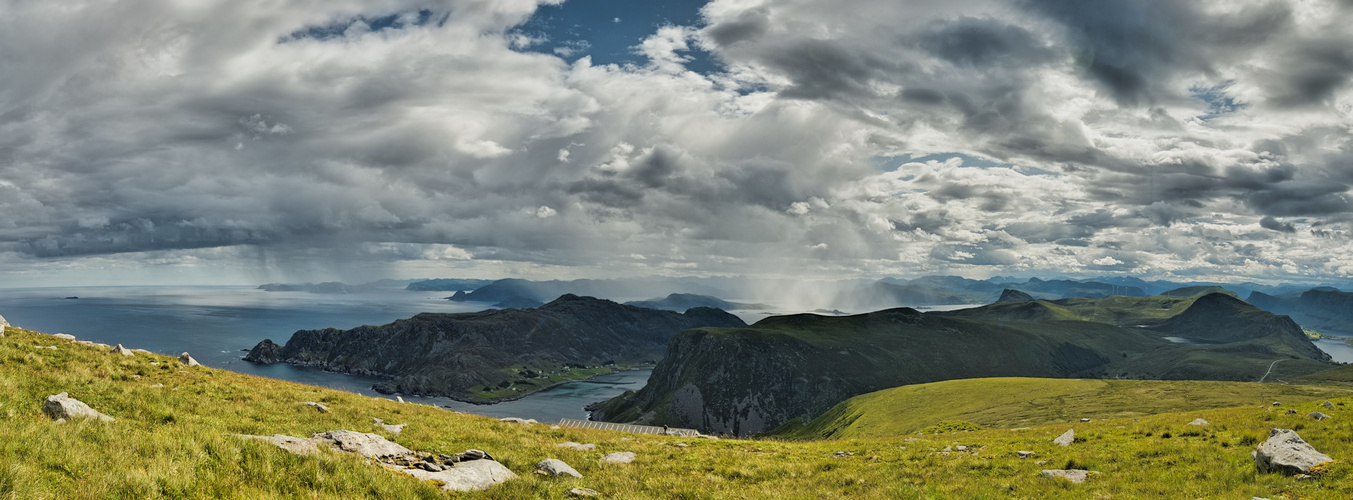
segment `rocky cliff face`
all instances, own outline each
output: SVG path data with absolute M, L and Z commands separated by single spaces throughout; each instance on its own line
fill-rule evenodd
M 593 298 L 565 295 L 536 309 L 491 310 L 464 314 L 421 314 L 383 326 L 365 326 L 349 329 L 298 330 L 278 353 L 270 341 L 261 342 L 250 354 L 251 361 L 266 363 L 275 360 L 293 364 L 318 366 L 330 371 L 391 377 L 384 390 L 412 394 L 439 395 L 478 400 L 476 389 L 520 382 L 524 391 L 539 389 L 532 380 L 542 371 L 617 363 L 653 362 L 662 357 L 668 340 L 680 330 L 708 326 L 740 327 L 746 325 L 735 316 L 718 310 L 694 309 L 684 314 L 633 307 Z
M 1329 368 L 1327 356 L 1309 343 L 1289 319 L 1259 311 L 1227 295 L 1199 299 L 1197 309 L 1162 331 L 1117 326 L 1088 321 L 1055 319 L 1046 314 L 1017 319 L 1006 314 L 1008 307 L 961 316 L 919 312 L 904 308 L 846 317 L 802 315 L 767 318 L 746 329 L 707 328 L 683 332 L 675 337 L 644 388 L 601 405 L 593 418 L 698 428 L 703 431 L 744 436 L 766 432 L 796 419 L 810 419 L 849 397 L 890 387 L 963 378 L 1006 377 L 1258 380 L 1274 359 L 1288 359 L 1282 366 L 1296 376 Z M 1191 327 L 1191 337 L 1208 342 L 1195 345 L 1168 342 L 1160 336 Z M 1041 306 L 1041 302 L 1023 302 L 1012 306 Z
M 1297 297 L 1278 297 L 1253 291 L 1247 299 L 1251 304 L 1270 312 L 1289 315 L 1303 327 L 1321 331 L 1345 334 L 1353 334 L 1353 294 L 1332 289 L 1312 289 L 1302 293 Z

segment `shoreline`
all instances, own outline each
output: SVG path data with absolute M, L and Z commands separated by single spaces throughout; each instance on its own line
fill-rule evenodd
M 500 403 L 515 401 L 519 400 L 531 395 L 538 394 L 565 384 L 577 382 L 588 382 L 595 378 L 608 375 L 629 371 L 637 371 L 647 369 L 652 369 L 655 365 L 651 366 L 642 366 L 632 367 L 625 369 L 614 369 L 608 373 L 592 375 L 584 378 L 557 382 L 540 388 L 540 389 L 521 394 L 516 394 L 490 400 L 473 400 L 451 395 L 414 395 L 418 397 L 444 397 L 458 402 L 482 406 L 488 406 Z M 614 383 L 592 382 L 611 385 L 627 385 L 632 382 L 622 383 Z

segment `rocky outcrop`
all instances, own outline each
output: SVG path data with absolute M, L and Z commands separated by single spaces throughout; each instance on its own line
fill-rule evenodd
M 542 472 L 546 475 L 553 477 L 558 477 L 563 476 L 577 478 L 582 478 L 583 476 L 573 468 L 566 463 L 560 460 L 551 458 L 547 458 L 537 464 L 537 470 Z
M 1004 289 L 997 302 L 1024 302 L 1033 301 L 1034 299 L 1031 295 L 1022 291 L 1014 289 Z
M 118 344 L 108 352 L 125 356 L 133 356 L 134 354 L 132 351 L 126 348 L 122 344 Z
M 518 477 L 513 472 L 494 460 L 485 452 L 473 449 L 454 455 L 436 455 L 417 453 L 377 435 L 343 430 L 315 434 L 309 439 L 298 438 L 284 435 L 263 436 L 233 435 L 237 438 L 263 440 L 297 455 L 312 455 L 320 452 L 321 447 L 344 453 L 354 453 L 377 462 L 380 466 L 412 476 L 420 480 L 438 482 L 445 491 L 473 491 L 485 489 Z
M 10 326 L 8 322 L 4 319 L 4 317 L 0 315 L 0 337 L 5 337 L 5 330 Z
M 185 352 L 180 355 L 179 360 L 180 363 L 189 367 L 201 366 L 189 353 Z
M 1307 443 L 1293 430 L 1276 428 L 1271 430 L 1269 438 L 1258 446 L 1252 455 L 1257 468 L 1260 473 L 1275 472 L 1290 475 L 1311 473 L 1313 467 L 1331 461 L 1330 457 L 1319 452 Z
M 251 349 L 243 359 L 250 362 L 261 364 L 274 364 L 282 361 L 282 346 L 277 344 L 270 339 L 264 339 Z
M 1353 293 L 1325 288 L 1318 288 L 1304 291 L 1298 297 L 1269 295 L 1253 291 L 1246 300 L 1256 306 L 1272 313 L 1289 315 L 1298 323 L 1307 328 L 1322 331 L 1353 334 L 1353 305 Z
M 698 308 L 682 313 L 641 308 L 593 298 L 567 295 L 536 309 L 507 309 L 458 314 L 421 314 L 383 326 L 363 326 L 348 330 L 330 329 L 297 331 L 279 351 L 271 341 L 260 342 L 245 360 L 261 363 L 278 361 L 319 367 L 332 371 L 392 378 L 376 390 L 391 393 L 449 396 L 468 401 L 491 401 L 486 392 L 513 388 L 512 395 L 526 394 L 547 386 L 541 373 L 618 363 L 653 362 L 663 357 L 668 340 L 682 330 L 711 326 L 733 327 L 746 325 L 739 318 L 720 310 Z
M 42 411 L 53 420 L 60 421 L 79 419 L 95 419 L 103 421 L 112 421 L 116 420 L 93 409 L 86 404 L 73 398 L 69 397 L 67 393 L 63 392 L 59 394 L 48 396 L 43 404 Z
M 1074 429 L 1070 429 L 1053 440 L 1053 443 L 1060 446 L 1067 447 L 1074 443 L 1075 439 L 1075 434 Z
M 1085 482 L 1091 475 L 1098 474 L 1098 472 L 1079 469 L 1063 469 L 1061 470 L 1041 470 L 1041 476 L 1049 478 L 1058 478 L 1065 479 L 1075 484 L 1080 484 Z

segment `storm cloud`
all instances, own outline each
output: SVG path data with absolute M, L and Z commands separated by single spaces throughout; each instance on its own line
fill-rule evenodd
M 952 273 L 980 277 L 998 274 L 1089 275 L 1122 272 L 1170 279 L 1245 275 L 1259 279 L 1353 275 L 1345 254 L 1353 218 L 1353 113 L 1353 8 L 1337 0 L 1230 2 L 999 0 L 710 1 L 695 26 L 662 26 L 631 48 L 642 64 L 604 65 L 527 49 L 546 42 L 514 32 L 546 3 L 527 0 L 226 2 L 0 2 L 0 273 L 9 281 L 113 267 L 171 272 L 227 264 L 229 269 L 300 267 L 305 279 L 327 279 L 305 262 L 373 268 L 373 273 L 499 277 L 506 275 L 758 274 L 842 277 Z M 718 62 L 716 70 L 694 71 L 686 66 L 697 49 Z

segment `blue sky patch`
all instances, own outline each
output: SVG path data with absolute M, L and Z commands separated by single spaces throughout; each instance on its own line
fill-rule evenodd
M 699 12 L 708 0 L 635 1 L 631 0 L 568 0 L 558 5 L 542 5 L 530 19 L 513 31 L 532 38 L 545 40 L 522 49 L 529 51 L 556 55 L 572 63 L 585 56 L 590 56 L 594 65 L 627 64 L 641 65 L 647 63 L 647 58 L 635 50 L 642 40 L 655 33 L 661 27 L 668 25 L 699 27 L 704 24 Z M 688 69 L 705 74 L 719 71 L 720 65 L 712 55 L 692 45 L 692 49 L 683 54 L 690 58 L 686 65 Z

